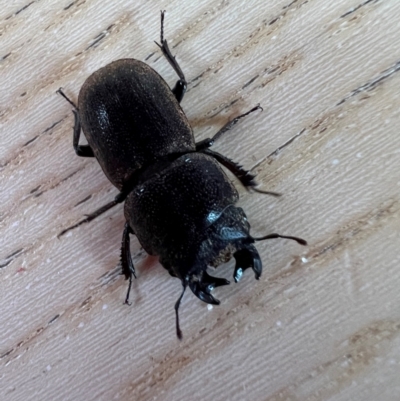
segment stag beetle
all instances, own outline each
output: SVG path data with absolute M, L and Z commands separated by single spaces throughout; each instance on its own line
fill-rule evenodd
M 175 305 L 177 337 L 181 339 L 178 310 L 187 285 L 200 300 L 210 304 L 220 304 L 210 293 L 216 287 L 229 284 L 228 280 L 210 276 L 207 272 L 207 266 L 216 267 L 234 257 L 236 261 L 233 278 L 238 282 L 246 268 L 252 267 L 257 280 L 262 272 L 262 262 L 253 242 L 274 238 L 289 238 L 305 246 L 306 241 L 296 237 L 272 234 L 257 238 L 250 235 L 250 226 L 243 210 L 235 205 L 238 199 L 238 192 L 220 167 L 219 162 L 233 173 L 246 188 L 273 195 L 279 194 L 258 190 L 254 175 L 230 159 L 209 149 L 222 134 L 233 127 L 242 117 L 262 108 L 258 106 L 230 121 L 213 137 L 196 143 L 189 123 L 180 105 L 187 87 L 187 80 L 163 36 L 165 12 L 161 11 L 161 44 L 156 43 L 169 63 L 180 78 L 172 90 L 158 73 L 145 63 L 134 59 L 123 59 L 112 62 L 89 76 L 80 90 L 77 107 L 64 93 L 61 88 L 57 91 L 72 105 L 75 122 L 73 133 L 73 146 L 77 155 L 83 157 L 95 157 L 111 183 L 120 191 L 115 199 L 60 234 L 92 220 L 115 205 L 125 201 L 124 210 L 126 222 L 122 237 L 121 256 L 122 271 L 129 283 L 125 303 L 129 303 L 129 296 L 133 277 L 136 277 L 130 249 L 130 234 L 135 234 L 145 251 L 151 255 L 158 255 L 161 264 L 172 276 L 180 279 L 183 287 L 182 292 Z M 78 144 L 82 129 L 89 145 Z

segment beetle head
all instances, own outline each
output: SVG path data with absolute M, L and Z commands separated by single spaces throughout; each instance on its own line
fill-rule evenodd
M 180 278 L 184 286 L 189 286 L 193 293 L 201 300 L 210 304 L 220 304 L 211 294 L 212 289 L 220 286 L 229 284 L 228 280 L 211 276 L 207 272 L 207 266 L 216 267 L 234 257 L 236 261 L 234 276 L 235 283 L 239 280 L 245 269 L 251 267 L 255 273 L 257 279 L 261 276 L 262 265 L 260 257 L 253 244 L 254 240 L 249 234 L 250 226 L 242 209 L 231 205 L 219 213 L 213 212 L 213 215 L 218 215 L 217 219 L 206 227 L 203 233 L 196 233 L 197 241 L 190 241 L 191 246 L 184 245 L 185 252 L 180 252 L 178 257 L 174 255 L 160 260 L 172 276 Z
M 160 260 L 172 276 L 180 278 L 183 286 L 183 291 L 175 306 L 177 335 L 179 339 L 183 337 L 179 327 L 179 320 L 178 311 L 181 300 L 187 286 L 189 286 L 193 293 L 205 303 L 218 305 L 220 301 L 214 298 L 211 293 L 214 288 L 229 284 L 227 279 L 210 276 L 207 272 L 207 267 L 212 266 L 216 267 L 234 257 L 236 262 L 233 276 L 235 283 L 239 281 L 246 269 L 252 268 L 256 279 L 260 278 L 262 271 L 262 262 L 258 252 L 254 245 L 255 241 L 277 238 L 283 238 L 295 240 L 302 245 L 306 245 L 306 241 L 296 237 L 271 234 L 261 237 L 253 237 L 249 234 L 250 226 L 242 209 L 229 204 L 220 214 L 213 213 L 219 217 L 205 229 L 198 241 L 190 241 L 182 248 L 186 250 L 173 260 Z M 193 246 L 188 246 L 189 242 Z

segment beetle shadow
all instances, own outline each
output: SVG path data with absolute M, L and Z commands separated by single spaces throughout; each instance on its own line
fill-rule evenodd
M 155 256 L 145 253 L 145 257 L 144 258 L 140 264 L 140 269 L 141 270 L 137 269 L 143 273 L 143 270 L 152 269 L 158 262 L 159 264 L 159 256 Z

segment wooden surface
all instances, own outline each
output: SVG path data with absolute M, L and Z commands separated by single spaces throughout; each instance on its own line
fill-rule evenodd
M 0 217 L 0 400 L 136 400 L 367 401 L 400 400 L 400 42 L 400 2 L 396 0 L 360 0 L 188 1 L 36 0 L 2 1 L 0 11 L 0 166 L 1 188 Z M 70 105 L 54 92 L 61 86 L 73 100 L 90 73 L 114 60 L 129 57 L 145 60 L 173 85 L 177 78 L 153 41 L 159 39 L 159 9 L 166 9 L 166 35 L 189 81 L 189 89 L 182 103 L 198 139 L 214 134 L 227 120 L 259 103 L 265 110 L 244 119 L 215 146 L 216 150 L 256 170 L 261 187 L 285 194 L 280 200 L 238 189 L 255 236 L 275 232 L 307 238 L 308 248 L 281 239 L 257 244 L 265 267 L 258 283 L 249 270 L 241 282 L 214 291 L 222 305 L 211 309 L 188 292 L 181 307 L 182 343 L 175 338 L 173 306 L 182 288 L 179 281 L 170 277 L 154 258 L 147 257 L 134 238 L 131 245 L 139 276 L 133 286 L 132 307 L 123 306 L 126 283 L 119 274 L 119 250 L 124 220 L 121 206 L 58 239 L 60 232 L 117 195 L 94 160 L 78 158 L 72 148 L 73 118 Z M 233 261 L 217 269 L 216 274 L 230 279 L 233 272 Z

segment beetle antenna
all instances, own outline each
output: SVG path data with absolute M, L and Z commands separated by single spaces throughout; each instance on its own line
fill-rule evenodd
M 186 289 L 187 284 L 185 283 L 187 282 L 182 282 L 183 288 L 182 292 L 175 305 L 176 319 L 176 333 L 179 340 L 182 340 L 182 334 L 179 323 L 179 315 L 178 311 L 181 301 Z
M 301 245 L 307 245 L 307 241 L 306 241 L 303 239 L 297 237 L 280 235 L 275 233 L 274 233 L 261 237 L 252 237 L 255 241 L 259 241 L 264 240 L 279 238 L 289 239 L 293 240 L 297 242 Z

